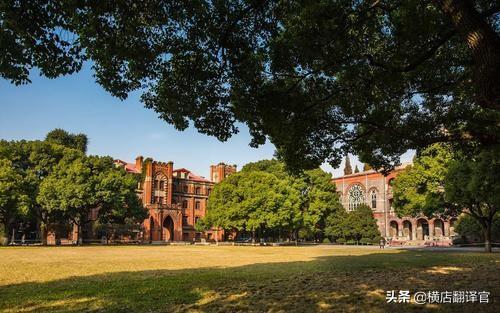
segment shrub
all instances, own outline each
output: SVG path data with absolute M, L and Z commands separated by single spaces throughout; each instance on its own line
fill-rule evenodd
M 348 245 L 355 245 L 358 243 L 354 240 L 349 240 L 345 243 Z
M 323 243 L 328 244 L 332 242 L 328 239 L 328 238 L 324 238 L 323 241 Z
M 368 245 L 372 243 L 372 240 L 368 238 L 361 238 L 360 243 L 364 245 Z
M 338 238 L 337 237 L 336 242 L 340 244 L 345 244 L 346 243 L 346 239 L 344 238 Z
M 377 236 L 373 238 L 372 241 L 373 244 L 377 245 L 381 242 L 379 241 L 383 238 L 381 236 Z

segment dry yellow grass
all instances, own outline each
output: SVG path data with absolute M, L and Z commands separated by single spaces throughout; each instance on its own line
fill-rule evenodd
M 209 268 L 223 268 L 257 264 L 284 262 L 312 261 L 320 257 L 336 255 L 362 255 L 374 253 L 374 247 L 364 247 L 356 250 L 351 247 L 322 246 L 304 247 L 255 247 L 211 246 L 111 246 L 107 247 L 99 246 L 83 247 L 21 247 L 0 249 L 0 273 L 10 273 L 0 277 L 0 285 L 27 282 L 43 282 L 75 276 L 90 276 L 98 274 L 127 271 L 196 269 Z M 398 250 L 384 250 L 384 253 L 398 253 Z
M 238 311 L 271 312 L 369 311 L 374 312 L 422 310 L 421 306 L 406 304 L 393 305 L 385 303 L 385 290 L 486 290 L 491 292 L 492 304 L 477 306 L 426 306 L 425 310 L 453 311 L 498 312 L 500 277 L 500 258 L 498 254 L 385 250 L 372 247 L 347 247 L 325 246 L 300 247 L 162 246 L 125 246 L 97 247 L 34 247 L 0 248 L 0 312 L 191 312 L 234 312 Z

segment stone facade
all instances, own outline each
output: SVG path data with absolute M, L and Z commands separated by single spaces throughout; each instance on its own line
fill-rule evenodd
M 211 181 L 184 168 L 174 169 L 173 162 L 159 162 L 144 158 L 141 156 L 136 158 L 136 163 L 128 163 L 116 159 L 115 164 L 123 167 L 129 172 L 142 176 L 142 182 L 138 187 L 138 194 L 144 206 L 148 211 L 148 216 L 143 223 L 143 240 L 153 242 L 190 241 L 210 240 L 222 240 L 224 231 L 214 230 L 199 233 L 195 229 L 195 225 L 198 220 L 206 215 L 208 197 L 213 188 L 214 184 L 219 182 L 232 173 L 236 172 L 236 166 L 220 163 L 210 167 Z
M 386 176 L 373 170 L 369 170 L 342 176 L 333 179 L 342 204 L 347 211 L 352 211 L 357 206 L 362 203 L 366 204 L 372 208 L 374 216 L 377 222 L 381 235 L 395 244 L 404 244 L 407 242 L 418 242 L 422 243 L 429 242 L 446 245 L 451 244 L 451 237 L 455 235 L 454 226 L 455 218 L 441 217 L 436 217 L 430 218 L 425 216 L 413 217 L 405 217 L 399 218 L 396 214 L 392 206 L 393 196 L 391 187 L 393 180 L 408 164 L 396 168 Z

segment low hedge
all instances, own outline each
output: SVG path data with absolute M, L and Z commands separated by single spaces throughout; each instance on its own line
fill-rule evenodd
M 360 244 L 367 245 L 371 245 L 372 243 L 372 239 L 368 238 L 361 238 L 360 242 L 359 240 Z

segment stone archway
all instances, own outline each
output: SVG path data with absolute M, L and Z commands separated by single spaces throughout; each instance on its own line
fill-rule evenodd
M 444 224 L 442 220 L 440 219 L 435 219 L 434 222 L 434 236 L 437 237 L 443 237 L 444 235 Z
M 151 243 L 154 239 L 154 230 L 155 224 L 154 226 L 154 221 L 153 217 L 150 217 L 149 224 L 149 240 Z
M 427 220 L 423 218 L 419 218 L 417 222 L 417 239 L 420 240 L 424 240 L 426 236 L 429 236 L 429 224 Z
M 403 221 L 403 236 L 409 240 L 413 240 L 413 236 L 412 231 L 413 231 L 411 222 L 407 220 Z
M 399 237 L 398 236 L 399 227 L 397 222 L 395 221 L 391 221 L 390 224 L 390 229 L 389 233 L 390 237 L 395 238 Z
M 164 219 L 163 223 L 162 228 L 163 226 L 163 240 L 166 241 L 173 241 L 175 240 L 174 231 L 174 222 L 172 218 L 173 217 L 168 216 Z

